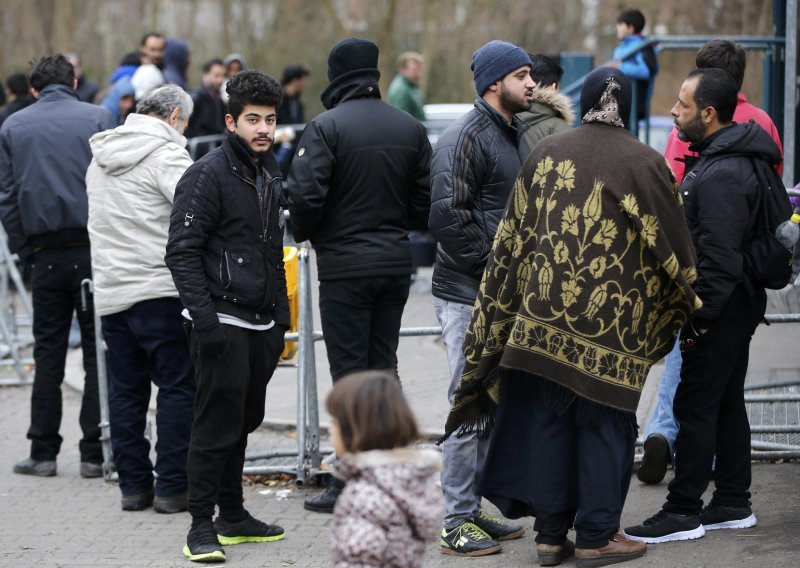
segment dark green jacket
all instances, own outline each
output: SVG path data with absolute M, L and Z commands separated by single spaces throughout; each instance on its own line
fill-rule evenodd
M 423 107 L 423 100 L 419 88 L 403 75 L 398 74 L 390 84 L 388 92 L 388 103 L 393 106 L 408 113 L 420 121 L 424 121 L 426 119 Z
M 571 101 L 567 96 L 555 90 L 544 88 L 536 88 L 532 102 L 529 110 L 516 115 L 530 127 L 526 132 L 524 137 L 531 151 L 540 140 L 549 135 L 571 129 L 575 119 Z

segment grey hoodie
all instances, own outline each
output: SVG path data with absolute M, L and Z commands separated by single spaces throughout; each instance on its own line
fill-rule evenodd
M 164 260 L 171 209 L 176 183 L 192 162 L 185 148 L 186 139 L 163 120 L 139 114 L 130 114 L 122 126 L 94 135 L 89 141 L 94 156 L 86 175 L 89 210 L 88 228 L 91 245 L 95 295 L 95 308 L 101 316 L 123 311 L 144 300 L 166 297 L 179 297 Z

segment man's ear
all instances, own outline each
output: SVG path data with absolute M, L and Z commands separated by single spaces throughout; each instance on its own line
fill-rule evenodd
M 701 111 L 701 116 L 703 123 L 707 125 L 712 123 L 718 118 L 718 114 L 715 108 L 710 105 Z
M 227 129 L 231 132 L 235 132 L 236 126 L 236 122 L 232 116 L 231 114 L 226 114 L 225 117 L 225 121 Z
M 77 90 L 78 80 L 79 79 L 75 78 L 73 80 L 73 84 L 72 86 L 73 90 Z

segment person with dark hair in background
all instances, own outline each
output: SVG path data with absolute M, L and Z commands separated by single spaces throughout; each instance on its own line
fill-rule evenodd
M 641 33 L 646 23 L 644 15 L 638 9 L 625 9 L 617 16 L 616 33 L 620 43 L 613 52 L 614 61 L 612 65 L 620 69 L 636 86 L 636 116 L 634 120 L 648 119 L 650 114 L 650 103 L 654 87 L 655 78 L 659 71 L 659 67 L 656 52 L 653 46 L 647 46 L 630 56 L 630 52 L 647 40 Z M 628 128 L 631 129 L 636 125 L 628 123 Z
M 220 88 L 225 78 L 225 68 L 221 59 L 213 59 L 203 64 L 202 84 L 196 89 L 191 94 L 195 107 L 186 132 L 188 138 L 200 136 L 221 134 L 225 128 L 225 122 L 226 106 L 220 95 Z
M 78 101 L 75 90 L 76 80 L 73 67 L 63 55 L 57 54 L 32 61 L 28 77 L 36 102 L 9 117 L 0 128 L 0 219 L 7 234 L 9 249 L 32 263 L 32 288 L 35 373 L 31 401 L 31 422 L 27 436 L 31 441 L 30 457 L 14 465 L 14 473 L 41 476 L 56 476 L 56 460 L 63 440 L 59 433 L 62 414 L 62 385 L 71 321 L 76 310 L 80 326 L 85 378 L 80 420 L 83 437 L 80 443 L 80 474 L 84 477 L 102 477 L 102 455 L 93 309 L 90 297 L 88 309 L 81 309 L 81 281 L 91 277 L 90 243 L 87 228 L 88 206 L 85 177 L 91 158 L 89 139 L 93 134 L 114 127 L 109 111 L 98 106 Z
M 283 90 L 283 98 L 278 111 L 277 121 L 279 126 L 283 126 L 293 124 L 305 124 L 304 106 L 300 98 L 306 86 L 310 71 L 301 65 L 290 65 L 284 69 L 281 81 L 281 85 Z
M 99 90 L 98 86 L 91 82 L 84 76 L 79 56 L 74 53 L 68 53 L 64 55 L 73 66 L 77 81 L 77 85 L 76 92 L 79 100 L 85 102 L 94 103 L 94 100 Z
M 640 481 L 650 484 L 660 483 L 666 474 L 667 466 L 673 459 L 678 426 L 673 411 L 673 402 L 680 378 L 681 358 L 678 342 L 665 360 L 665 367 L 659 382 L 657 404 L 644 432 L 644 452 L 637 476 Z M 767 132 L 783 154 L 780 137 L 776 127 L 766 112 L 748 103 L 745 96 L 741 91 L 746 63 L 746 54 L 742 47 L 728 40 L 712 40 L 701 47 L 696 56 L 697 68 L 717 68 L 728 72 L 733 77 L 739 91 L 733 122 L 747 124 L 752 119 Z M 679 184 L 683 178 L 686 160 L 694 160 L 698 155 L 690 150 L 690 141 L 682 139 L 677 125 L 670 133 L 664 153 L 676 176 Z M 777 165 L 778 173 L 782 171 L 782 159 Z
M 283 255 L 283 212 L 281 206 L 281 176 L 271 150 L 281 89 L 276 80 L 255 71 L 239 72 L 228 84 L 229 112 L 225 117 L 228 134 L 223 143 L 188 168 L 176 187 L 165 258 L 184 306 L 185 327 L 196 374 L 195 411 L 187 462 L 189 491 L 188 509 L 193 518 L 183 552 L 190 560 L 204 562 L 225 560 L 224 545 L 284 539 L 283 528 L 256 520 L 243 506 L 242 473 L 248 434 L 260 425 L 264 416 L 266 390 L 284 346 L 284 335 L 290 323 Z M 212 523 L 216 505 L 220 513 Z
M 163 72 L 164 64 L 164 53 L 166 41 L 163 35 L 153 32 L 148 32 L 142 37 L 139 48 L 140 64 L 131 77 L 131 85 L 135 88 L 135 99 L 140 99 L 149 91 L 165 83 Z
M 675 478 L 669 483 L 667 500 L 660 511 L 641 524 L 624 530 L 629 538 L 654 543 L 701 538 L 706 530 L 749 528 L 757 523 L 750 504 L 751 492 L 750 426 L 743 396 L 751 338 L 766 310 L 765 288 L 750 276 L 743 249 L 764 227 L 759 214 L 762 191 L 757 161 L 774 166 L 781 161 L 780 150 L 767 132 L 752 121 L 747 124 L 732 124 L 739 86 L 731 74 L 721 69 L 709 68 L 692 71 L 682 85 L 672 112 L 680 138 L 691 143 L 689 149 L 700 157 L 686 159 L 687 173 L 680 187 L 684 202 L 684 210 L 698 258 L 698 279 L 693 288 L 704 304 L 680 331 L 681 371 L 673 406 L 678 429 L 675 445 Z M 715 490 L 706 508 L 701 499 L 713 476 Z
M 186 76 L 190 61 L 190 50 L 188 42 L 179 38 L 171 37 L 166 40 L 165 45 L 163 59 L 164 64 L 163 68 L 164 82 L 171 84 L 176 84 L 185 90 L 189 90 Z
M 91 244 L 95 312 L 102 318 L 102 333 L 108 348 L 109 405 L 112 449 L 122 495 L 121 508 L 127 511 L 139 511 L 151 505 L 158 513 L 174 513 L 186 510 L 187 491 L 186 458 L 193 415 L 194 375 L 181 314 L 182 307 L 170 273 L 164 261 L 170 213 L 177 181 L 192 163 L 182 133 L 192 112 L 192 99 L 179 86 L 169 85 L 156 89 L 138 103 L 137 112 L 128 116 L 123 126 L 97 134 L 89 140 L 94 157 L 85 176 L 89 205 L 88 228 Z M 158 387 L 156 419 L 157 433 L 155 469 L 150 457 L 151 445 L 144 433 L 151 394 L 151 381 Z
M 397 351 L 402 313 L 409 295 L 412 267 L 408 231 L 426 229 L 430 204 L 429 173 L 431 150 L 423 125 L 407 114 L 383 102 L 378 85 L 378 47 L 371 41 L 351 37 L 335 44 L 328 55 L 328 86 L 320 97 L 327 110 L 307 124 L 289 173 L 289 205 L 296 242 L 310 240 L 317 254 L 320 312 L 331 375 L 334 381 L 351 372 L 383 368 L 397 374 Z M 322 494 L 305 499 L 304 508 L 317 512 L 331 513 L 343 484 L 336 479 Z
M 530 55 L 532 64 L 531 77 L 536 86 L 533 93 L 533 100 L 528 110 L 516 115 L 529 127 L 524 136 L 531 151 L 537 143 L 546 136 L 571 129 L 575 118 L 570 98 L 559 92 L 559 83 L 564 72 L 563 67 L 552 57 L 542 54 Z
M 15 73 L 7 77 L 5 84 L 9 92 L 14 98 L 0 112 L 0 127 L 8 117 L 17 112 L 36 102 L 36 98 L 30 93 L 30 89 L 27 78 L 24 73 Z

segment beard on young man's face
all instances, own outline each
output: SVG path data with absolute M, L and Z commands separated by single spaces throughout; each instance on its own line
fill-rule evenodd
M 260 157 L 266 154 L 272 146 L 272 138 L 267 135 L 251 137 L 249 140 L 244 138 L 237 133 L 235 135 L 244 146 L 256 157 Z M 256 146 L 257 142 L 262 140 L 267 143 L 267 147 Z
M 530 106 L 531 99 L 533 94 L 533 90 L 526 90 L 524 95 L 517 97 L 503 89 L 500 93 L 500 100 L 503 107 L 512 113 L 515 114 L 528 110 Z
M 705 135 L 705 127 L 701 119 L 699 111 L 693 118 L 689 120 L 686 124 L 682 125 L 676 119 L 674 122 L 676 126 L 678 138 L 683 141 L 691 144 L 699 141 L 703 139 Z

